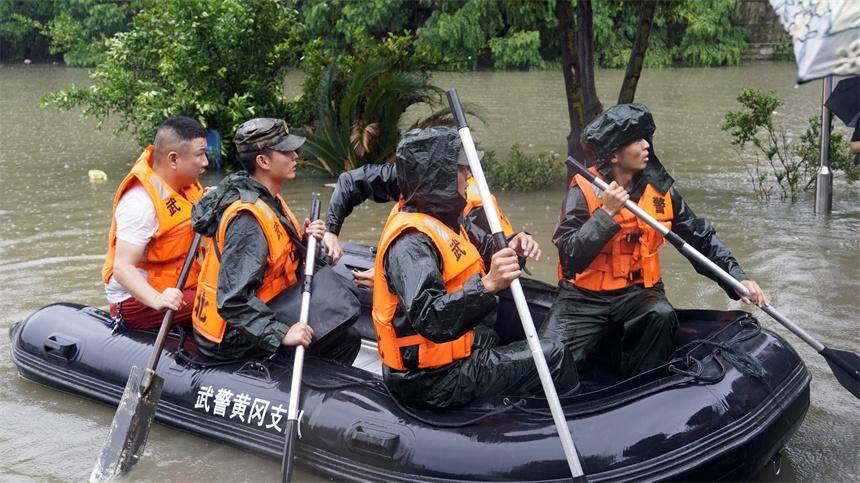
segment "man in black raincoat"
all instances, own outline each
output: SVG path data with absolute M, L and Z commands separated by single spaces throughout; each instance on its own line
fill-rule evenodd
M 707 220 L 696 216 L 673 185 L 674 181 L 654 154 L 652 138 L 655 128 L 650 112 L 642 104 L 623 104 L 612 107 L 593 120 L 582 133 L 582 145 L 596 166 L 592 169 L 610 185 L 604 194 L 577 175 L 571 183 L 553 239 L 559 253 L 560 294 L 551 309 L 540 335 L 564 342 L 578 361 L 586 357 L 613 324 L 623 324 L 621 372 L 626 378 L 665 364 L 673 349 L 673 334 L 678 324 L 674 311 L 666 297 L 660 276 L 657 252 L 663 240 L 656 230 L 640 222 L 622 204 L 629 199 L 672 229 L 679 236 L 737 279 L 751 291 L 753 302 L 760 305 L 768 303 L 759 286 L 747 277 L 729 250 L 718 238 L 713 225 Z M 708 271 L 693 262 L 696 271 L 713 279 L 735 300 L 740 296 Z
M 286 261 L 295 264 L 294 273 L 271 278 L 291 278 L 296 281 L 301 279 L 305 242 L 294 217 L 280 196 L 282 184 L 295 178 L 297 151 L 305 139 L 289 133 L 284 122 L 278 119 L 259 118 L 250 120 L 239 127 L 235 140 L 240 162 L 245 169 L 225 177 L 216 189 L 195 205 L 192 211 L 192 227 L 197 232 L 214 239 L 212 244 L 223 245 L 222 250 L 210 250 L 210 256 L 218 255 L 217 277 L 207 272 L 207 260 L 201 273 L 201 285 L 217 285 L 217 295 L 208 310 L 218 310 L 208 316 L 222 318 L 226 324 L 218 342 L 202 335 L 201 328 L 205 322 L 207 307 L 201 305 L 203 288 L 199 284 L 194 314 L 195 335 L 200 351 L 210 357 L 226 360 L 274 354 L 282 346 L 309 345 L 309 354 L 329 357 L 350 365 L 360 349 L 360 335 L 350 327 L 338 332 L 338 336 L 321 339 L 323 343 L 310 345 L 314 333 L 310 325 L 298 323 L 294 320 L 280 320 L 271 305 L 278 299 L 264 300 L 260 292 L 271 269 L 270 245 L 260 220 L 250 210 L 238 211 L 228 222 L 222 241 L 218 235 L 225 211 L 238 200 L 251 204 L 265 203 L 264 213 L 275 213 L 274 232 L 281 236 L 277 241 L 293 248 Z M 325 229 L 321 219 L 311 223 L 306 219 L 303 233 L 321 239 Z M 324 265 L 325 254 L 319 251 L 318 265 Z
M 376 165 L 366 165 L 340 174 L 329 202 L 324 239 L 328 245 L 340 250 L 338 236 L 346 219 L 358 205 L 369 199 L 381 203 L 401 200 L 401 194 L 397 179 L 396 164 L 388 163 Z M 474 203 L 471 209 L 465 210 L 462 223 L 472 243 L 477 246 L 487 268 L 495 248 L 488 222 L 482 204 Z M 529 248 L 526 252 L 527 256 L 520 259 L 521 266 L 525 266 L 526 258 L 540 260 L 540 245 L 528 234 L 524 232 L 515 233 L 496 203 L 500 221 L 509 225 L 505 232 L 509 241 L 517 239 L 516 243 L 522 243 Z M 373 269 L 365 271 L 353 271 L 356 284 L 370 288 L 373 284 Z M 468 169 L 468 161 L 460 143 L 458 150 L 457 164 Z M 479 160 L 483 158 L 485 151 L 477 151 Z
M 380 241 L 374 290 L 374 320 L 379 338 L 384 380 L 399 399 L 412 405 L 439 408 L 461 405 L 477 398 L 502 394 L 527 394 L 540 387 L 539 378 L 526 341 L 498 347 L 498 334 L 480 322 L 493 314 L 498 302 L 495 293 L 507 287 L 520 273 L 517 256 L 525 254 L 508 247 L 496 253 L 486 274 L 476 248 L 462 233 L 461 220 L 466 201 L 467 171 L 456 163 L 460 140 L 456 131 L 448 126 L 412 131 L 398 144 L 396 160 L 398 186 L 404 202 L 400 213 L 390 220 Z M 570 355 L 561 343 L 543 339 L 541 344 L 552 376 L 560 394 L 575 389 L 579 382 Z M 451 268 L 462 256 L 473 261 L 474 276 L 460 278 L 460 288 L 450 280 Z M 460 347 L 430 359 L 429 352 L 474 337 L 465 354 Z M 408 218 L 425 221 L 403 225 Z M 397 226 L 406 226 L 402 233 Z

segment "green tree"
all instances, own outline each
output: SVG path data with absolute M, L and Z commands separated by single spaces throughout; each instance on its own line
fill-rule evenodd
M 38 61 L 50 59 L 61 55 L 65 64 L 73 66 L 93 66 L 100 60 L 106 50 L 106 40 L 116 33 L 127 29 L 134 14 L 147 3 L 154 0 L 62 0 L 42 1 L 0 0 L 0 45 L 8 46 L 0 50 L 12 49 L 2 57 L 8 57 L 12 60 L 19 60 L 23 54 Z
M 706 66 L 737 65 L 746 46 L 746 36 L 743 28 L 732 23 L 732 15 L 740 5 L 741 0 L 688 0 L 670 4 L 673 8 L 669 14 L 670 19 L 674 25 L 679 26 L 684 30 L 679 42 L 673 42 L 671 50 L 673 61 L 693 66 Z
M 356 45 L 364 43 L 368 38 L 382 43 L 392 35 L 401 35 L 408 31 L 415 31 L 413 26 L 422 24 L 430 14 L 432 7 L 431 0 L 308 0 L 300 7 L 300 20 L 304 42 L 319 42 L 315 48 L 332 57 L 350 53 Z
M 417 26 L 416 46 L 418 53 L 428 59 L 433 59 L 439 64 L 439 68 L 457 70 L 491 66 L 498 69 L 524 69 L 541 68 L 545 66 L 544 56 L 552 57 L 557 55 L 558 42 L 555 34 L 554 1 L 490 0 L 441 1 L 424 25 Z
M 239 123 L 256 116 L 283 117 L 287 111 L 282 84 L 284 71 L 300 54 L 295 26 L 295 11 L 280 0 L 163 0 L 135 15 L 130 32 L 117 33 L 109 42 L 107 55 L 91 74 L 93 85 L 86 87 L 72 86 L 45 96 L 40 104 L 63 109 L 81 108 L 83 116 L 103 120 L 112 113 L 119 116 L 118 132 L 130 130 L 141 145 L 149 144 L 159 124 L 173 115 L 187 115 L 199 119 L 204 125 L 220 130 L 224 136 L 223 153 L 230 153 L 232 134 Z
M 50 57 L 50 40 L 40 29 L 43 23 L 52 18 L 53 8 L 51 2 L 37 2 L 25 0 L 0 0 L 0 62 L 20 61 L 24 59 L 31 59 L 42 60 Z
M 645 68 L 668 67 L 675 64 L 691 66 L 737 65 L 746 45 L 744 28 L 733 24 L 732 15 L 740 5 L 740 0 L 678 0 L 674 1 L 657 1 L 647 55 L 644 62 Z M 618 68 L 625 67 L 630 56 L 633 39 L 640 30 L 639 19 L 643 3 L 620 0 L 602 0 L 594 3 L 594 23 L 597 66 Z
M 43 25 L 43 31 L 51 40 L 51 54 L 63 54 L 64 64 L 72 66 L 93 66 L 102 60 L 107 48 L 107 40 L 117 33 L 128 29 L 135 14 L 147 3 L 152 3 L 151 0 L 108 1 L 104 0 L 53 0 L 54 17 Z

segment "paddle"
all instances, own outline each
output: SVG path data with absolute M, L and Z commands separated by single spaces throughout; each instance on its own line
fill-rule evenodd
M 510 287 L 531 353 L 537 368 L 541 383 L 549 405 L 572 476 L 576 481 L 587 481 L 582 469 L 558 396 L 542 351 L 541 347 L 521 284 L 519 279 L 514 279 Z M 498 251 L 507 246 L 507 241 L 499 221 L 496 207 L 488 187 L 466 119 L 456 89 L 452 89 L 447 92 L 448 102 L 458 126 L 458 131 L 468 160 L 472 175 L 476 182 L 488 222 Z
M 108 437 L 90 477 L 90 481 L 101 481 L 113 479 L 126 473 L 136 464 L 142 454 L 161 394 L 164 380 L 155 372 L 174 316 L 174 310 L 169 309 L 165 314 L 151 354 L 145 369 L 133 366 L 110 429 Z M 180 274 L 176 287 L 181 290 L 184 285 L 201 241 L 201 235 L 197 233 L 194 237 Z
M 851 352 L 828 348 L 770 305 L 761 309 L 820 353 L 824 357 L 836 378 L 838 382 L 860 400 L 860 356 Z M 744 297 L 749 298 L 750 294 L 749 290 L 732 276 L 649 215 L 629 199 L 623 206 L 663 235 L 670 243 L 682 253 L 695 260 L 706 267 L 723 281 Z M 572 157 L 567 157 L 566 164 L 602 191 L 608 189 L 608 184 L 589 171 Z
M 282 482 L 290 481 L 293 470 L 294 450 L 298 429 L 298 410 L 304 354 L 304 349 L 303 345 L 296 345 L 295 351 L 287 419 L 285 426 L 285 441 L 282 465 Z M 303 282 L 303 290 L 299 323 L 307 324 L 309 311 L 316 250 L 316 239 L 312 236 L 308 236 Z M 310 222 L 319 219 L 320 207 L 320 200 L 315 196 L 312 201 L 310 215 Z

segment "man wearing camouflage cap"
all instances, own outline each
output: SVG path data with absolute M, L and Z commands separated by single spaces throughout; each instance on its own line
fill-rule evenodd
M 644 105 L 632 103 L 614 106 L 595 118 L 583 131 L 581 141 L 593 164 L 591 171 L 611 184 L 603 193 L 578 174 L 571 182 L 553 238 L 559 252 L 560 293 L 548 315 L 541 336 L 563 341 L 577 360 L 585 359 L 609 328 L 622 323 L 621 350 L 621 373 L 626 378 L 663 365 L 673 351 L 673 335 L 678 322 L 673 308 L 666 298 L 661 277 L 658 251 L 663 242 L 661 234 L 637 218 L 622 205 L 629 199 L 741 282 L 752 294 L 752 302 L 762 306 L 768 302 L 759 286 L 747 277 L 729 250 L 719 239 L 712 224 L 707 220 L 696 216 L 673 186 L 674 181 L 654 154 L 652 138 L 655 128 L 651 114 Z M 709 272 L 694 264 L 697 271 L 718 282 L 731 298 L 738 299 L 739 295 Z
M 324 221 L 304 222 L 304 227 L 300 225 L 280 194 L 283 184 L 296 178 L 297 151 L 306 139 L 290 134 L 284 120 L 258 117 L 244 123 L 237 130 L 235 141 L 242 170 L 224 178 L 216 191 L 204 197 L 192 210 L 192 226 L 195 231 L 213 237 L 213 249 L 208 252 L 201 270 L 192 321 L 199 350 L 208 356 L 219 359 L 235 359 L 274 353 L 282 346 L 310 345 L 313 335 L 311 326 L 290 320 L 279 320 L 269 303 L 300 280 L 305 238 L 311 236 L 321 240 L 325 232 Z M 354 344 L 344 344 L 329 355 L 349 364 L 356 355 L 359 341 L 355 332 Z

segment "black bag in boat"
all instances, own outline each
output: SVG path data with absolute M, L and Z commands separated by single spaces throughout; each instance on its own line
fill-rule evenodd
M 317 343 L 328 335 L 335 337 L 343 331 L 352 326 L 359 316 L 361 305 L 356 295 L 345 279 L 328 266 L 316 270 L 313 277 L 308 322 L 314 331 L 313 343 Z M 267 303 L 270 309 L 275 313 L 278 320 L 291 324 L 298 322 L 301 308 L 302 290 L 303 283 L 297 283 L 279 294 Z

